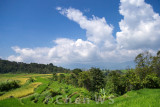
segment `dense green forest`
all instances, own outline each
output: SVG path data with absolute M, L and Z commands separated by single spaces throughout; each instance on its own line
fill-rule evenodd
M 44 74 L 56 72 L 58 73 L 59 72 L 64 73 L 69 71 L 69 69 L 66 69 L 62 67 L 58 67 L 52 64 L 53 63 L 47 64 L 43 64 L 31 63 L 29 64 L 21 62 L 13 62 L 6 60 L 4 60 L 0 59 L 0 73 L 37 73 Z

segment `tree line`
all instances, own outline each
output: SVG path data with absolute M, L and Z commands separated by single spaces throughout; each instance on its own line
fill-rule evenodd
M 37 73 L 44 74 L 56 72 L 58 73 L 59 72 L 63 73 L 71 71 L 68 69 L 66 69 L 62 67 L 58 67 L 52 64 L 53 63 L 48 64 L 44 64 L 32 63 L 29 64 L 21 62 L 14 62 L 13 60 L 13 62 L 6 60 L 4 60 L 0 59 L 0 73 Z
M 160 88 L 160 51 L 157 52 L 157 55 L 153 56 L 148 51 L 138 54 L 135 59 L 136 67 L 135 69 L 128 69 L 126 73 L 123 73 L 118 70 L 119 71 L 111 71 L 109 70 L 103 71 L 98 68 L 92 68 L 86 71 L 82 71 L 81 69 L 75 69 L 71 71 L 73 72 L 67 73 L 53 73 L 53 80 L 58 81 L 62 83 L 70 84 L 75 86 L 76 87 L 83 87 L 87 89 L 91 92 L 95 93 L 99 92 L 103 89 L 107 95 L 113 94 L 114 95 L 122 95 L 127 92 L 133 90 L 137 90 L 145 88 Z

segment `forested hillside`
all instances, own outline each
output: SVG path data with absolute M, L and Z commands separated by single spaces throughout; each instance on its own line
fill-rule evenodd
M 29 64 L 21 62 L 13 62 L 5 60 L 0 59 L 0 73 L 38 73 L 43 74 L 56 72 L 57 73 L 64 73 L 69 71 L 69 69 L 66 69 L 62 67 L 58 67 L 52 64 L 52 63 L 44 65 L 46 64 L 29 63 L 31 64 Z

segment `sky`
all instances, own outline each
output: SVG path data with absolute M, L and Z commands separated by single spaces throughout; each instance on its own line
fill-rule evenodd
M 95 67 L 111 69 L 124 69 L 129 66 L 134 67 L 133 61 L 136 55 L 142 52 L 147 50 L 154 54 L 160 49 L 160 0 L 13 0 L 0 0 L 0 58 L 5 59 L 12 61 L 23 62 L 29 63 L 32 62 L 48 64 L 48 63 L 52 63 L 55 65 L 73 69 L 74 68 L 84 68 Z

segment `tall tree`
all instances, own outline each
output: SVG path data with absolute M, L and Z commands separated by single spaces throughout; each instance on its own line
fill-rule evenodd
M 160 76 L 160 51 L 158 51 L 156 56 L 153 57 L 153 62 L 152 63 L 154 71 L 158 74 L 159 78 Z
M 77 75 L 81 72 L 82 72 L 82 70 L 77 68 L 75 69 L 73 69 L 72 72 Z
M 91 83 L 90 72 L 86 71 L 82 72 L 80 72 L 78 78 L 78 85 L 81 87 L 83 87 L 89 90 L 91 90 Z
M 143 80 L 147 74 L 151 73 L 153 71 L 153 67 L 152 64 L 153 58 L 151 54 L 147 51 L 146 52 L 140 53 L 140 54 L 136 56 L 135 61 L 136 65 L 137 63 L 136 67 L 136 71 L 140 77 L 141 80 Z
M 104 81 L 104 77 L 105 77 L 102 71 L 98 68 L 91 68 L 90 71 L 91 79 L 92 91 L 97 91 L 97 93 L 100 89 L 104 88 L 105 84 Z

